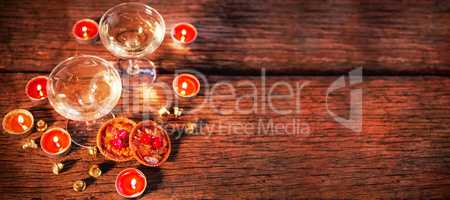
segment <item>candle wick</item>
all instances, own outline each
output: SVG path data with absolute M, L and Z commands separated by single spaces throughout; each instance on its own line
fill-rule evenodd
M 84 26 L 82 28 L 83 33 L 83 37 L 88 37 L 87 32 L 87 28 L 88 27 Z
M 181 33 L 182 35 L 180 39 L 181 42 L 185 42 L 186 38 L 185 35 L 186 37 L 187 31 L 184 29 L 182 29 Z
M 59 141 L 59 137 L 55 136 L 53 137 L 53 141 L 58 148 L 60 147 Z
M 23 116 L 19 114 L 18 117 L 18 122 L 24 131 L 25 130 L 28 128 L 26 125 L 23 125 L 24 121 L 24 120 Z
M 42 98 L 44 95 L 42 89 L 42 87 L 39 83 L 37 86 L 37 90 L 39 91 L 39 94 Z

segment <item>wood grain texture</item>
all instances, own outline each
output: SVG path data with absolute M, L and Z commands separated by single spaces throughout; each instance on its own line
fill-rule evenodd
M 181 49 L 174 47 L 168 33 L 162 46 L 150 57 L 160 66 L 163 73 L 170 73 L 181 67 L 195 68 L 205 73 L 219 75 L 258 74 L 261 68 L 266 68 L 270 74 L 293 75 L 342 74 L 356 67 L 364 66 L 365 75 L 450 75 L 450 60 L 448 54 L 450 47 L 450 1 L 365 1 L 347 0 L 339 1 L 329 0 L 307 1 L 288 0 L 280 1 L 260 1 L 256 0 L 244 1 L 228 0 L 224 1 L 202 0 L 192 1 L 164 0 L 147 2 L 161 12 L 165 19 L 168 30 L 177 22 L 191 22 L 199 29 L 199 39 L 187 48 Z M 105 10 L 120 2 L 116 0 L 82 1 L 68 1 L 21 0 L 19 1 L 0 1 L 0 71 L 48 72 L 59 62 L 68 57 L 80 54 L 93 54 L 113 60 L 112 55 L 100 45 L 78 45 L 70 34 L 71 27 L 75 21 L 85 17 L 95 18 L 100 17 Z
M 115 163 L 105 161 L 101 155 L 96 159 L 89 158 L 85 149 L 75 148 L 66 157 L 58 159 L 49 158 L 41 150 L 22 150 L 21 146 L 26 138 L 40 138 L 38 133 L 22 136 L 0 135 L 0 199 L 122 199 L 115 191 L 114 181 L 118 172 L 127 167 L 139 167 L 146 175 L 150 184 L 142 199 L 283 199 L 302 198 L 355 199 L 411 199 L 450 198 L 450 115 L 450 58 L 450 1 L 382 1 L 330 0 L 306 1 L 301 0 L 267 1 L 210 0 L 182 1 L 169 0 L 145 1 L 154 7 L 165 17 L 167 29 L 177 22 L 191 22 L 198 28 L 199 38 L 190 46 L 181 48 L 173 45 L 168 32 L 162 46 L 150 57 L 159 67 L 158 83 L 166 83 L 152 89 L 124 90 L 122 98 L 114 112 L 138 120 L 144 116 L 155 118 L 154 112 L 174 96 L 170 87 L 173 71 L 190 67 L 206 74 L 209 85 L 204 84 L 200 94 L 196 98 L 179 100 L 179 106 L 185 109 L 185 114 L 176 120 L 169 120 L 169 129 L 179 127 L 188 122 L 201 122 L 200 129 L 194 134 L 173 133 L 173 152 L 168 162 L 158 169 L 139 166 L 137 162 Z M 54 126 L 63 126 L 65 122 L 46 101 L 32 103 L 23 92 L 27 80 L 37 75 L 48 74 L 53 67 L 67 57 L 83 54 L 97 55 L 111 61 L 116 59 L 99 43 L 92 45 L 78 45 L 69 33 L 74 22 L 82 18 L 99 18 L 104 11 L 123 0 L 69 1 L 20 0 L 16 1 L 0 1 L 0 111 L 2 117 L 10 110 L 17 108 L 29 109 L 39 119 L 44 119 Z M 343 117 L 349 117 L 350 93 L 356 89 L 363 89 L 363 120 L 361 133 L 352 131 L 334 120 L 330 112 Z M 341 75 L 359 66 L 364 66 L 364 82 L 335 91 L 326 99 L 327 87 Z M 273 85 L 281 82 L 294 86 L 294 97 L 274 98 L 271 105 L 280 110 L 294 110 L 288 114 L 277 114 L 271 110 L 267 93 Z M 72 162 L 68 169 L 58 176 L 51 174 L 51 164 L 56 161 Z M 90 164 L 100 164 L 105 173 L 96 180 L 88 178 L 87 170 Z M 80 193 L 72 191 L 72 182 L 84 178 L 89 184 L 85 192 Z M 213 86 L 224 81 L 235 87 L 235 97 L 225 84 L 212 91 Z M 260 69 L 266 69 L 269 76 L 266 84 L 261 84 Z M 290 92 L 283 86 L 272 89 L 276 95 L 285 95 Z M 254 92 L 250 82 L 257 89 L 256 100 L 245 96 Z
M 258 77 L 207 76 L 211 86 L 224 80 L 236 87 L 237 98 L 229 98 L 229 90 L 223 88 L 217 92 L 202 92 L 198 97 L 188 101 L 180 101 L 180 106 L 187 109 L 196 107 L 205 99 L 213 99 L 198 112 L 184 115 L 177 122 L 201 120 L 205 122 L 203 134 L 189 134 L 173 140 L 174 150 L 168 162 L 159 168 L 142 168 L 147 175 L 150 186 L 143 199 L 184 199 L 289 198 L 371 199 L 376 198 L 405 198 L 409 199 L 428 198 L 450 198 L 450 176 L 448 172 L 450 159 L 450 116 L 450 82 L 448 78 L 431 76 L 419 77 L 365 77 L 364 82 L 352 87 L 363 89 L 363 132 L 356 133 L 335 122 L 327 112 L 325 95 L 328 87 L 337 77 L 317 77 L 275 76 L 267 78 L 267 85 L 262 85 Z M 20 150 L 21 142 L 28 137 L 1 135 L 0 140 L 0 172 L 0 199 L 28 199 L 32 198 L 53 199 L 120 199 L 114 188 L 114 180 L 117 173 L 126 167 L 139 165 L 135 162 L 109 164 L 110 170 L 89 185 L 84 193 L 72 192 L 71 185 L 73 181 L 86 178 L 89 164 L 105 162 L 102 158 L 90 161 L 84 149 L 74 149 L 64 160 L 77 160 L 73 167 L 57 176 L 51 174 L 51 164 L 55 159 L 48 158 L 39 150 Z M 251 92 L 244 82 L 254 83 L 259 92 L 262 88 L 269 90 L 272 85 L 283 80 L 290 84 L 307 84 L 301 91 L 301 112 L 281 116 L 269 110 L 266 103 L 267 112 L 263 114 L 260 110 L 254 114 L 241 114 L 237 112 L 220 115 L 214 109 L 224 110 L 233 108 L 237 99 Z M 19 107 L 30 109 L 37 118 L 42 118 L 54 124 L 61 123 L 62 118 L 55 113 L 46 102 L 38 103 L 29 101 L 22 91 L 27 79 L 37 75 L 32 73 L 14 73 L 1 76 L 2 89 L 0 99 L 0 110 L 2 114 L 11 109 Z M 340 116 L 348 115 L 349 87 L 333 93 L 328 101 L 329 109 Z M 288 128 L 285 135 L 282 127 L 258 132 L 257 125 L 261 120 L 266 125 L 271 119 L 276 124 L 290 124 L 293 118 L 309 126 L 309 134 L 295 132 L 292 127 Z M 283 98 L 273 102 L 278 109 L 289 109 L 295 106 L 295 100 Z M 161 95 L 172 91 L 156 88 L 148 106 L 163 102 Z M 254 101 L 247 98 L 238 103 L 242 109 L 250 108 Z M 163 75 L 157 81 L 170 84 L 172 76 Z M 287 90 L 281 87 L 274 89 L 275 94 L 286 94 Z M 133 94 L 134 99 L 146 99 L 138 94 Z M 231 130 L 226 124 L 234 124 Z M 144 113 L 150 109 L 144 106 Z M 259 109 L 263 108 L 258 100 Z M 248 124 L 246 128 L 239 124 Z

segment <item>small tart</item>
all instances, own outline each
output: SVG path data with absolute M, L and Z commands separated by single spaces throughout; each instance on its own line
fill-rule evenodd
M 136 160 L 140 163 L 146 166 L 156 167 L 162 165 L 168 158 L 170 154 L 171 150 L 171 143 L 170 138 L 166 131 L 161 127 L 154 122 L 155 121 L 147 120 L 139 123 L 134 127 L 130 134 L 130 147 Z
M 118 162 L 130 161 L 129 160 L 133 159 L 133 154 L 129 146 L 129 135 L 136 123 L 129 119 L 120 117 L 109 120 L 102 125 L 97 134 L 97 146 L 102 155 L 108 159 Z

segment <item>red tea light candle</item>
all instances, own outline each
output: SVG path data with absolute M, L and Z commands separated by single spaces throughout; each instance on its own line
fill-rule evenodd
M 46 153 L 52 156 L 59 156 L 63 155 L 69 151 L 70 150 L 71 142 L 72 142 L 71 137 L 67 131 L 61 128 L 51 128 L 44 133 L 42 134 L 40 142 L 41 149 Z
M 181 97 L 192 97 L 197 95 L 200 89 L 200 82 L 198 78 L 191 74 L 184 73 L 175 77 L 172 84 L 174 90 L 177 95 Z
M 8 133 L 17 135 L 22 134 L 29 132 L 32 128 L 34 123 L 34 118 L 31 112 L 28 111 L 23 109 L 15 109 L 6 114 L 3 119 L 2 124 L 3 129 Z
M 179 23 L 175 25 L 174 26 L 171 31 L 171 36 L 174 41 L 181 44 L 189 44 L 193 42 L 197 37 L 198 33 L 196 29 L 192 24 L 186 23 Z
M 96 41 L 98 37 L 99 33 L 99 28 L 98 23 L 93 20 L 89 19 L 83 19 L 78 21 L 73 25 L 72 32 L 73 35 L 79 43 L 86 44 L 90 44 Z
M 117 176 L 115 184 L 116 190 L 122 197 L 129 198 L 135 198 L 143 194 L 147 186 L 147 181 L 145 176 L 140 170 L 133 168 L 127 168 L 120 172 Z
M 25 90 L 28 97 L 33 100 L 42 100 L 47 98 L 47 92 L 46 87 L 48 79 L 46 76 L 40 76 L 30 79 L 26 85 Z

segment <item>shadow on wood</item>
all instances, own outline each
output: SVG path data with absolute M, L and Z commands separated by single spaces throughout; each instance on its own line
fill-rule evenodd
M 116 163 L 117 162 L 111 161 L 106 161 L 100 164 L 99 165 L 100 170 L 101 168 L 102 174 L 105 174 L 109 171 L 115 167 Z
M 158 189 L 158 186 L 162 183 L 163 175 L 160 168 L 147 167 L 142 165 L 139 165 L 138 169 L 142 171 L 145 175 L 147 179 L 147 187 L 144 193 L 141 197 L 143 197 L 147 194 Z
M 70 159 L 62 161 L 62 163 L 64 166 L 64 167 L 61 171 L 61 173 L 68 171 L 75 165 L 77 161 L 81 160 L 79 159 Z
M 87 187 L 95 183 L 96 179 L 93 177 L 89 177 L 82 180 L 85 181 Z

